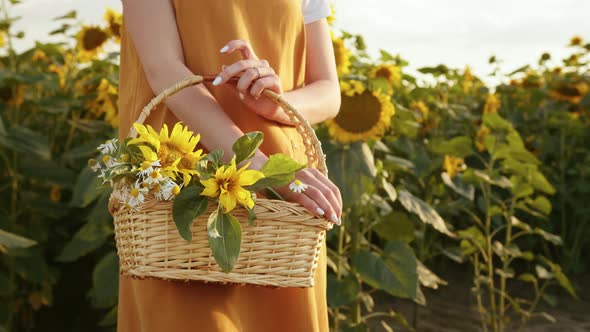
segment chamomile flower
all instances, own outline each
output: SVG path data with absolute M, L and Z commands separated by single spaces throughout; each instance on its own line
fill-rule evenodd
M 150 189 L 147 187 L 142 185 L 142 183 L 136 182 L 129 192 L 127 196 L 127 205 L 132 208 L 135 209 L 141 204 L 145 201 L 145 197 Z
M 293 191 L 293 192 L 300 193 L 304 191 L 308 188 L 308 185 L 304 183 L 299 180 L 295 180 L 289 185 L 289 189 Z
M 149 176 L 155 169 L 155 167 L 160 167 L 161 165 L 160 161 L 158 160 L 152 162 L 148 161 L 144 161 L 141 165 L 140 167 L 140 171 L 137 175 L 143 178 L 149 177 Z
M 97 150 L 99 150 L 101 154 L 113 154 L 117 151 L 118 147 L 118 145 L 117 147 L 118 139 L 112 139 L 105 142 L 105 143 L 98 146 Z
M 156 199 L 168 201 L 180 193 L 181 187 L 183 185 L 179 185 L 169 178 L 165 178 L 165 180 L 157 185 L 155 195 Z
M 151 187 L 153 187 L 164 181 L 165 179 L 161 174 L 159 170 L 160 169 L 154 169 L 149 175 L 144 178 L 144 183 L 145 183 Z
M 101 166 L 99 162 L 98 161 L 94 159 L 90 159 L 88 162 L 88 165 L 93 172 L 97 172 L 97 171 L 101 170 Z
M 102 157 L 102 160 L 104 164 L 107 168 L 112 168 L 121 165 L 121 162 L 115 158 L 110 155 L 107 154 Z

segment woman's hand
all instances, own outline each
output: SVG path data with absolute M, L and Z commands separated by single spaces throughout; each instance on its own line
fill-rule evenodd
M 268 98 L 260 98 L 264 89 L 268 89 L 280 94 L 282 94 L 279 78 L 266 60 L 259 59 L 249 43 L 243 40 L 231 40 L 219 51 L 224 54 L 230 54 L 236 51 L 240 51 L 243 59 L 224 67 L 212 84 L 217 86 L 225 83 L 231 78 L 241 74 L 236 87 L 238 96 L 247 107 L 259 115 L 271 120 L 287 124 L 291 124 L 289 117 L 274 101 Z
M 324 217 L 339 225 L 341 224 L 342 206 L 342 198 L 338 187 L 323 174 L 316 169 L 311 168 L 307 168 L 300 171 L 295 174 L 295 179 L 300 181 L 302 184 L 307 186 L 306 189 L 299 193 L 291 190 L 288 185 L 280 187 L 274 189 L 287 201 L 298 203 L 319 217 Z

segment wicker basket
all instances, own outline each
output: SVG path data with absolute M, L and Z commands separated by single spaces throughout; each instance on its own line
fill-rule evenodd
M 241 223 L 243 233 L 240 256 L 231 273 L 224 273 L 212 257 L 207 234 L 207 217 L 215 208 L 211 203 L 207 212 L 196 219 L 192 226 L 192 241 L 186 241 L 179 235 L 172 217 L 172 202 L 158 201 L 150 194 L 137 212 L 122 208 L 118 199 L 116 184 L 109 203 L 109 209 L 114 218 L 116 243 L 120 262 L 120 273 L 139 278 L 152 277 L 173 280 L 250 284 L 279 287 L 311 287 L 314 283 L 314 276 L 326 231 L 332 228 L 332 223 L 314 216 L 300 205 L 284 201 L 260 198 L 256 200 L 255 213 L 257 217 L 256 226 L 248 225 L 248 212 L 243 208 L 236 208 L 232 213 Z M 277 102 L 290 117 L 304 141 L 309 167 L 315 167 L 326 174 L 325 159 L 320 144 L 311 127 L 292 106 L 274 92 L 265 89 L 264 94 Z M 191 76 L 177 83 L 154 98 L 142 111 L 136 123 L 143 123 L 153 109 L 166 98 L 185 88 L 212 79 L 201 76 Z M 137 137 L 137 132 L 132 127 L 129 137 Z

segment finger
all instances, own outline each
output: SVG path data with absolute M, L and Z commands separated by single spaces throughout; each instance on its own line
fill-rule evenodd
M 328 201 L 333 208 L 338 218 L 340 218 L 342 213 L 342 207 L 334 192 L 324 183 L 319 179 L 314 177 L 310 177 L 307 181 L 309 181 L 305 183 L 316 188 L 321 191 L 323 195 Z
M 308 185 L 307 189 L 303 193 L 313 200 L 318 206 L 326 212 L 326 216 L 334 223 L 339 224 L 339 219 L 334 209 L 328 200 L 323 194 L 320 190 L 310 185 Z
M 310 211 L 314 215 L 320 218 L 325 217 L 325 211 L 319 207 L 317 203 L 305 195 L 301 193 L 294 193 L 286 197 L 285 197 L 288 201 L 298 203 Z
M 245 71 L 242 75 L 238 81 L 237 86 L 238 91 L 242 93 L 246 93 L 248 88 L 251 86 L 254 81 L 262 77 L 274 74 L 274 71 L 269 67 L 258 67 L 254 68 L 250 68 Z
M 230 54 L 237 50 L 241 53 L 243 59 L 258 59 L 252 47 L 247 41 L 243 40 L 232 40 L 225 45 L 221 48 L 220 52 L 226 54 Z
M 225 67 L 218 75 L 213 82 L 213 85 L 220 85 L 226 82 L 231 78 L 244 71 L 250 68 L 260 66 L 263 64 L 261 60 L 240 60 L 230 65 Z
M 250 88 L 250 93 L 254 98 L 258 99 L 260 96 L 264 89 L 269 89 L 277 93 L 281 94 L 280 79 L 274 74 L 270 76 L 263 77 L 255 81 L 251 89 Z
M 334 194 L 338 200 L 339 202 L 340 207 L 343 208 L 343 204 L 342 197 L 341 193 L 338 187 L 324 174 L 317 169 L 313 168 L 309 169 L 315 176 L 317 178 L 329 188 Z

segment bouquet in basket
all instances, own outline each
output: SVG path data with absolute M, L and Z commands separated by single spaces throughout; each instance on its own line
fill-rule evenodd
M 237 139 L 232 148 L 234 154 L 230 162 L 222 162 L 223 150 L 216 150 L 206 154 L 199 150 L 194 151 L 201 137 L 178 122 L 170 132 L 165 123 L 159 133 L 150 126 L 135 123 L 134 128 L 139 135 L 135 138 L 127 138 L 120 145 L 117 139 L 109 140 L 98 147 L 100 154 L 99 158 L 90 160 L 89 165 L 103 181 L 103 185 L 114 187 L 113 197 L 120 202 L 120 209 L 141 210 L 144 203 L 149 200 L 172 201 L 172 212 L 174 221 L 180 235 L 187 240 L 192 239 L 191 226 L 195 219 L 207 211 L 209 204 L 217 206 L 208 217 L 207 226 L 209 243 L 213 257 L 226 274 L 231 271 L 239 256 L 242 236 L 241 224 L 231 213 L 237 209 L 247 209 L 250 224 L 254 224 L 256 217 L 254 211 L 256 200 L 256 192 L 287 184 L 293 180 L 294 173 L 306 167 L 283 154 L 272 154 L 260 171 L 248 168 L 263 139 L 262 132 L 250 132 Z

